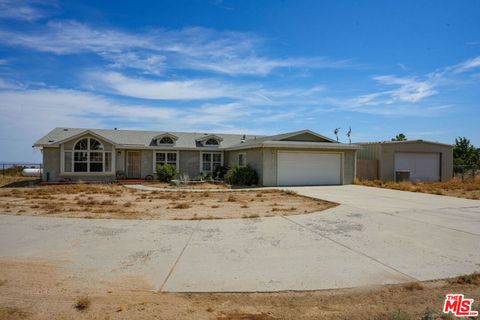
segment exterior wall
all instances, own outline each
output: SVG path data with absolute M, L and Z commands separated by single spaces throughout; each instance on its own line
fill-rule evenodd
M 381 144 L 363 144 L 361 145 L 362 149 L 358 150 L 357 155 L 357 159 L 360 160 L 378 160 L 380 159 L 381 151 Z
M 117 150 L 115 157 L 116 161 L 115 163 L 116 165 L 116 171 L 126 171 L 126 150 L 122 149 L 121 150 Z
M 312 152 L 312 151 L 335 152 L 343 153 L 343 184 L 349 184 L 353 183 L 355 177 L 356 165 L 356 160 L 355 158 L 356 150 L 332 150 L 330 149 L 326 150 L 316 149 L 318 150 L 306 149 L 287 149 L 267 148 L 263 148 L 263 169 L 262 182 L 263 186 L 277 186 L 277 157 L 278 151 L 284 150 L 297 151 L 307 151 Z
M 394 181 L 394 161 L 396 152 L 415 152 L 436 153 L 440 153 L 441 164 L 440 165 L 440 173 L 441 181 L 447 181 L 451 179 L 453 175 L 453 147 L 443 145 L 411 141 L 411 143 L 405 143 L 383 144 L 381 147 L 381 154 L 379 171 L 380 173 L 380 179 L 384 181 Z
M 364 180 L 375 180 L 379 179 L 378 171 L 379 165 L 379 161 L 377 160 L 359 160 L 361 159 L 357 160 L 357 175 L 356 173 L 357 178 Z
M 193 151 L 179 151 L 179 174 L 187 174 L 191 179 L 196 177 L 200 175 L 200 151 L 196 151 L 192 150 Z
M 256 170 L 259 176 L 259 183 L 263 185 L 263 149 L 259 148 L 255 149 L 236 150 L 234 151 L 225 152 L 225 163 L 230 167 L 238 164 L 238 154 L 245 154 L 246 159 L 246 163 Z
M 43 157 L 43 176 L 41 180 L 51 182 L 56 182 L 60 180 L 60 148 L 48 148 L 44 147 L 42 151 Z M 48 180 L 47 178 L 48 175 Z
M 147 175 L 151 175 L 155 178 L 156 177 L 156 173 L 154 172 L 153 165 L 153 154 L 152 150 L 142 150 L 140 151 L 141 171 L 141 178 L 145 178 Z

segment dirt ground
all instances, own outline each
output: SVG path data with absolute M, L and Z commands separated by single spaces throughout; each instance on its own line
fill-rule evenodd
M 66 217 L 95 218 L 148 219 L 161 219 L 184 220 L 238 218 L 252 218 L 268 216 L 291 215 L 321 211 L 338 205 L 331 202 L 308 198 L 289 191 L 273 190 L 240 191 L 232 192 L 178 192 L 142 191 L 130 189 L 114 184 L 107 185 L 76 184 L 72 185 L 47 186 L 28 188 L 0 188 L 0 212 L 15 215 L 36 215 Z
M 416 192 L 420 192 L 441 195 L 452 196 L 462 198 L 478 200 L 480 199 L 480 176 L 475 179 L 470 179 L 463 181 L 461 179 L 455 178 L 447 182 L 416 183 L 404 182 L 400 183 L 388 182 L 385 183 L 379 180 L 369 181 L 371 180 L 356 180 L 355 184 L 374 187 L 387 188 L 397 190 Z
M 197 184 L 193 183 L 182 186 L 179 188 L 190 189 L 194 189 L 215 190 L 223 190 L 230 189 L 230 187 L 225 184 L 221 183 L 210 183 L 206 182 L 204 183 L 199 183 Z M 145 185 L 159 188 L 170 189 L 174 189 L 178 188 L 176 186 L 169 183 L 159 182 L 147 182 L 149 183 L 145 183 Z
M 190 319 L 242 320 L 301 319 L 386 319 L 419 319 L 427 313 L 434 317 L 425 319 L 454 319 L 441 313 L 444 298 L 447 293 L 463 293 L 466 297 L 475 299 L 474 309 L 478 311 L 480 295 L 480 275 L 476 275 L 455 279 L 367 288 L 297 292 L 261 293 L 157 293 L 152 291 L 142 278 L 105 279 L 90 279 L 82 274 L 77 274 L 58 265 L 36 260 L 2 260 L 0 262 L 0 319 Z

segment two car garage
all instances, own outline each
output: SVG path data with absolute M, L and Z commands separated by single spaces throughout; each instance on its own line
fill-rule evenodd
M 342 183 L 342 170 L 343 164 L 342 157 L 342 153 L 312 152 L 301 152 L 279 151 L 277 157 L 278 162 L 277 166 L 278 174 L 277 172 L 278 185 L 282 186 L 293 185 L 338 185 Z

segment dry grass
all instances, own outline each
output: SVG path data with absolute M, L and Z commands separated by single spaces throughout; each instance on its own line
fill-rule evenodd
M 189 189 L 194 189 L 215 190 L 219 189 L 222 190 L 229 189 L 231 188 L 227 185 L 222 183 L 215 183 L 204 182 L 200 183 L 193 183 L 185 185 L 180 186 L 180 188 Z M 145 183 L 145 185 L 164 189 L 177 189 L 178 187 L 174 185 L 169 183 L 159 182 L 148 182 L 150 183 Z
M 91 303 L 89 297 L 87 296 L 82 296 L 78 298 L 74 305 L 74 308 L 79 311 L 83 311 L 87 310 L 90 306 Z
M 16 176 L 8 175 L 1 175 L 0 173 L 0 187 L 3 187 L 11 185 L 14 186 L 19 185 L 23 185 L 27 186 L 31 184 L 33 185 L 37 183 L 39 179 L 35 177 L 26 177 L 20 176 L 14 175 Z
M 463 293 L 466 297 L 475 299 L 473 306 L 478 311 L 480 295 L 480 288 L 479 284 L 457 283 L 455 279 L 421 282 L 422 290 L 413 290 L 403 284 L 366 288 L 310 291 L 304 292 L 246 293 L 155 293 L 145 279 L 139 277 L 123 278 L 116 281 L 105 279 L 100 281 L 87 273 L 77 273 L 72 269 L 66 269 L 41 262 L 15 261 L 2 260 L 0 264 L 1 275 L 8 278 L 8 283 L 2 287 L 0 297 L 0 319 L 69 319 L 73 320 L 90 319 L 155 319 L 159 318 L 167 320 L 258 319 L 335 320 L 339 319 L 360 320 L 381 320 L 398 319 L 394 315 L 404 314 L 410 319 L 421 319 L 429 311 L 434 317 L 424 319 L 450 319 L 442 316 L 443 301 L 447 293 Z M 86 312 L 79 312 L 71 306 L 78 302 L 78 292 L 87 294 L 91 303 Z
M 379 180 L 360 180 L 356 179 L 355 184 L 374 187 L 385 188 L 404 191 L 417 192 L 458 197 L 463 198 L 478 200 L 480 199 L 480 177 L 477 177 L 474 181 L 473 179 L 462 181 L 461 179 L 455 178 L 447 182 L 421 182 L 417 183 L 405 182 L 398 183 L 392 182 L 383 182 Z
M 300 214 L 321 211 L 336 206 L 335 203 L 309 198 L 279 190 L 245 190 L 230 192 L 196 192 L 178 191 L 174 192 L 160 191 L 139 191 L 112 184 L 74 184 L 64 185 L 45 186 L 30 188 L 0 188 L 0 213 L 23 215 L 42 215 L 66 217 L 95 218 L 148 219 L 166 219 L 185 220 L 237 218 Z

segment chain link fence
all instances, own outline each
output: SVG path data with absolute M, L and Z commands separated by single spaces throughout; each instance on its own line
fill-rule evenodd
M 457 178 L 464 180 L 471 179 L 475 180 L 476 177 L 480 177 L 480 166 L 476 165 L 454 165 L 453 171 L 454 173 L 454 177 Z
M 42 164 L 40 163 L 0 163 L 0 175 L 7 176 L 18 176 L 22 175 L 23 170 L 26 169 L 41 169 L 39 170 L 38 171 L 38 177 L 41 178 Z

